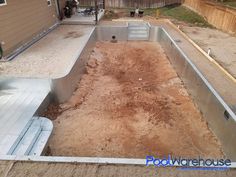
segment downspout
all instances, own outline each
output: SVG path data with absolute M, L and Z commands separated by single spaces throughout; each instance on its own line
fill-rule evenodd
M 97 0 L 95 0 L 95 22 L 97 26 L 98 20 L 98 4 Z
M 57 13 L 59 20 L 62 20 L 62 16 L 61 13 L 62 15 L 61 11 L 60 4 L 59 0 L 55 0 L 56 8 Z

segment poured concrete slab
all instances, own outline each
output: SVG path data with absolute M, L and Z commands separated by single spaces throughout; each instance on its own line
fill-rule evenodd
M 0 63 L 0 75 L 16 77 L 24 77 L 55 78 L 64 76 L 72 67 L 83 49 L 89 38 L 91 32 L 93 31 L 94 27 L 90 26 L 70 25 L 61 25 L 51 32 L 46 36 L 26 50 L 11 61 L 4 63 Z
M 65 18 L 62 22 L 62 24 L 75 24 L 79 25 L 77 24 L 82 25 L 95 25 L 96 23 L 95 19 L 95 15 L 92 15 L 86 16 L 80 13 L 76 13 L 74 16 L 73 14 L 71 18 Z M 98 14 L 98 21 L 102 18 L 104 14 L 104 10 L 100 10 Z

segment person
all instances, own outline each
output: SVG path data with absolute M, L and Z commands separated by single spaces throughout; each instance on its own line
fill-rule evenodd
M 72 10 L 71 6 L 70 1 L 66 1 L 66 5 L 64 9 L 64 15 L 68 18 L 72 17 L 71 16 Z
M 140 8 L 136 7 L 135 12 L 136 16 L 139 16 L 139 9 Z
M 73 14 L 76 14 L 78 6 L 78 0 L 72 0 L 72 10 Z
M 79 1 L 77 0 L 75 0 L 77 4 L 77 9 L 79 6 Z

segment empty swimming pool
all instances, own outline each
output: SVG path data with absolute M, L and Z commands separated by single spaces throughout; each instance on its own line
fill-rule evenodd
M 68 72 L 65 76 L 58 78 L 52 78 L 51 83 L 52 98 L 59 106 L 50 105 L 44 115 L 54 119 L 54 130 L 49 143 L 50 150 L 49 155 L 55 156 L 84 157 L 143 158 L 147 155 L 163 155 L 170 154 L 175 156 L 194 157 L 199 156 L 216 158 L 226 156 L 232 160 L 236 160 L 235 139 L 235 115 L 229 107 L 175 42 L 163 28 L 146 24 L 130 24 L 126 26 L 105 26 L 97 27 L 92 31 L 86 44 L 79 57 L 70 69 L 66 68 Z M 117 42 L 111 42 L 112 36 L 116 37 Z

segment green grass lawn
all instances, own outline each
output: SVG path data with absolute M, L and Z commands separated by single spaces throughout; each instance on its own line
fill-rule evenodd
M 236 8 L 236 1 L 234 0 L 229 0 L 225 2 L 222 2 L 224 5 Z
M 161 8 L 152 8 L 142 9 L 140 10 L 144 10 L 144 15 L 146 15 L 156 17 L 156 13 L 158 9 L 159 10 L 161 17 L 165 17 L 175 19 L 179 21 L 180 21 L 202 27 L 214 27 L 208 23 L 203 17 L 189 9 L 183 6 L 177 5 L 172 5 L 170 6 L 163 7 Z M 134 8 L 123 8 L 119 9 L 110 9 L 106 11 L 104 19 L 112 19 L 117 18 L 121 15 L 119 15 L 114 11 L 119 11 L 118 13 L 123 13 L 123 15 L 129 16 L 129 14 L 130 10 L 134 10 Z
M 178 6 L 174 5 L 176 6 L 170 6 L 159 8 L 158 8 L 160 12 L 161 16 L 168 17 L 191 24 L 193 24 L 197 26 L 206 27 L 212 27 L 203 17 L 194 12 L 189 9 L 186 8 L 182 6 Z M 148 15 L 155 16 L 156 14 L 157 9 L 145 9 L 145 15 Z

